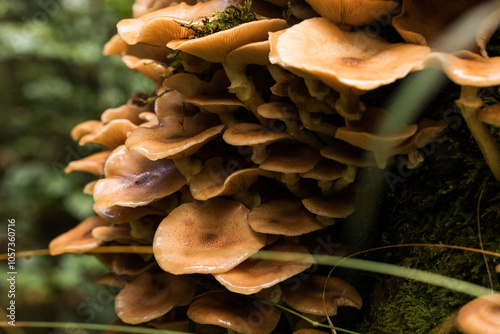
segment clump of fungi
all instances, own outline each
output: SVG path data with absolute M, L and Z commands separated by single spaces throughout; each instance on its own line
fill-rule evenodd
M 153 254 L 118 254 L 99 257 L 112 271 L 98 282 L 119 288 L 115 306 L 118 317 L 125 323 L 188 331 L 188 321 L 194 322 L 198 333 L 224 331 L 239 333 L 272 333 L 282 318 L 291 333 L 316 333 L 310 325 L 272 305 L 278 303 L 321 322 L 345 306 L 362 308 L 361 296 L 353 286 L 339 278 L 326 276 L 325 269 L 314 265 L 312 237 L 332 234 L 355 209 L 357 169 L 373 166 L 384 168 L 397 156 L 406 155 L 407 168 L 416 168 L 423 160 L 418 150 L 432 141 L 448 125 L 442 120 L 421 119 L 415 124 L 401 124 L 380 105 L 366 105 L 363 96 L 395 82 L 428 67 L 440 69 L 463 90 L 457 104 L 496 178 L 500 179 L 500 150 L 483 122 L 499 125 L 498 105 L 484 108 L 477 89 L 500 84 L 500 58 L 488 58 L 485 46 L 498 22 L 489 16 L 477 24 L 478 45 L 469 45 L 467 50 L 441 50 L 433 44 L 456 17 L 480 5 L 481 1 L 420 1 L 404 1 L 276 0 L 220 0 L 175 2 L 167 0 L 135 0 L 134 17 L 118 22 L 118 33 L 104 46 L 104 54 L 119 55 L 129 69 L 139 72 L 154 82 L 155 91 L 135 94 L 124 106 L 104 111 L 100 121 L 88 121 L 75 126 L 71 136 L 81 144 L 91 143 L 103 145 L 102 151 L 70 164 L 66 171 L 85 171 L 100 177 L 83 190 L 94 197 L 96 214 L 50 243 L 51 254 L 85 252 L 103 245 L 152 245 Z M 392 24 L 406 42 L 396 43 L 365 32 L 365 24 L 385 22 L 393 16 Z M 459 316 L 458 327 L 466 333 L 480 333 L 467 324 L 469 318 L 490 316 L 466 306 Z M 294 253 L 292 261 L 252 256 L 261 252 Z M 497 298 L 486 306 L 495 312 Z

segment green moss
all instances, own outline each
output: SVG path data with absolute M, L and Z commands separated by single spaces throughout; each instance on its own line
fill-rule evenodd
M 462 119 L 459 127 L 448 129 L 441 144 L 426 148 L 427 153 L 424 164 L 387 194 L 381 211 L 378 246 L 414 243 L 443 244 L 463 246 L 479 249 L 477 209 L 480 203 L 480 222 L 484 249 L 500 253 L 500 183 L 494 179 L 465 123 Z M 431 333 L 450 317 L 463 305 L 474 298 L 433 286 L 395 278 L 381 278 L 380 282 L 375 284 L 371 312 L 362 328 L 363 333 Z M 397 249 L 392 249 L 372 255 L 374 260 L 392 263 L 437 273 L 488 287 L 490 280 L 482 254 L 434 247 L 406 247 Z M 489 268 L 491 272 L 494 289 L 500 290 L 499 276 L 494 271 L 495 263 L 499 262 L 497 258 L 488 257 Z M 437 103 L 434 110 L 448 110 L 454 106 Z M 448 333 L 459 333 L 454 329 Z M 432 115 L 434 119 L 440 118 Z
M 230 6 L 219 12 L 214 11 L 211 18 L 206 17 L 202 19 L 202 26 L 198 26 L 193 24 L 186 24 L 181 22 L 177 22 L 182 26 L 187 27 L 195 32 L 195 38 L 202 37 L 235 27 L 242 24 L 256 20 L 256 15 L 250 9 L 252 4 L 252 0 L 246 0 L 243 5 L 234 6 Z

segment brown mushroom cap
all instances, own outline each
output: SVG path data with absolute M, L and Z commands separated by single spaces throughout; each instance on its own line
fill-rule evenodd
M 201 324 L 209 324 L 231 329 L 237 333 L 254 334 L 266 334 L 271 333 L 278 324 L 282 312 L 277 308 L 263 303 L 251 297 L 227 292 L 213 292 L 200 297 L 191 304 L 187 312 L 188 317 L 195 322 Z
M 101 240 L 105 242 L 113 241 L 117 240 L 118 241 L 129 241 L 134 239 L 130 234 L 131 230 L 129 224 L 120 224 L 118 225 L 105 226 L 101 226 L 95 227 L 92 231 L 92 236 L 97 239 Z
M 244 146 L 267 145 L 282 140 L 292 138 L 285 132 L 275 132 L 268 128 L 264 128 L 262 125 L 254 123 L 239 123 L 226 130 L 223 135 L 224 142 L 234 146 Z
M 312 169 L 309 171 L 304 173 L 300 173 L 300 177 L 314 179 L 320 181 L 331 181 L 336 180 L 342 177 L 344 171 L 347 167 L 346 165 L 327 159 L 325 159 L 320 162 Z
M 338 25 L 349 25 L 360 26 L 376 20 L 381 16 L 388 16 L 390 12 L 397 8 L 398 4 L 391 0 L 305 0 L 317 13 Z
M 159 317 L 169 312 L 174 307 L 189 302 L 194 295 L 195 290 L 195 286 L 186 276 L 175 276 L 168 273 L 162 273 L 152 274 L 146 271 L 124 287 L 117 295 L 115 301 L 115 309 L 118 316 L 122 321 L 131 324 L 136 324 L 146 322 Z
M 260 233 L 293 236 L 297 236 L 324 228 L 320 222 L 316 220 L 314 215 L 305 209 L 300 201 L 286 200 L 274 200 L 258 206 L 252 209 L 248 216 L 248 221 L 253 230 Z
M 132 70 L 140 73 L 149 79 L 157 83 L 157 84 L 161 84 L 163 80 L 167 77 L 172 75 L 174 69 L 171 67 L 166 67 L 161 63 L 153 59 L 147 59 L 141 58 L 131 55 L 123 55 L 122 60 L 128 68 Z
M 486 0 L 467 0 L 463 1 L 449 0 L 434 1 L 432 0 L 422 0 L 418 1 L 404 1 L 402 7 L 402 12 L 392 19 L 392 24 L 396 30 L 407 42 L 417 44 L 428 45 L 434 42 L 446 29 L 454 21 L 460 18 L 461 15 L 473 7 L 485 1 Z
M 250 43 L 267 40 L 268 32 L 280 30 L 286 28 L 288 25 L 286 21 L 281 19 L 267 19 L 265 20 L 260 20 L 244 23 L 235 27 L 196 39 L 175 40 L 167 43 L 167 47 L 185 52 L 194 55 L 210 62 L 217 63 L 225 62 L 229 52 L 239 47 Z
M 496 294 L 479 297 L 469 302 L 461 308 L 455 320 L 456 327 L 464 334 L 496 334 L 500 333 L 500 294 Z
M 100 144 L 108 148 L 113 149 L 120 145 L 123 145 L 126 139 L 128 134 L 132 131 L 137 128 L 137 125 L 126 119 L 115 119 L 106 124 L 102 124 L 98 127 L 92 132 L 85 135 L 80 138 L 79 143 L 82 146 L 88 143 Z
M 95 153 L 85 158 L 78 160 L 70 162 L 64 170 L 65 173 L 69 173 L 74 171 L 78 171 L 90 173 L 99 176 L 104 175 L 104 166 L 106 161 L 111 153 L 111 150 L 107 150 L 101 152 Z
M 140 206 L 135 208 L 131 207 L 125 207 L 116 205 L 109 207 L 99 207 L 94 204 L 94 211 L 103 219 L 111 223 L 116 224 L 120 224 L 127 223 L 134 220 L 138 219 L 147 215 L 164 215 L 165 211 L 161 210 L 150 205 Z
M 225 168 L 223 157 L 215 157 L 206 161 L 201 172 L 192 177 L 190 183 L 190 191 L 194 198 L 198 200 L 206 200 L 218 196 L 232 195 L 238 192 L 249 188 L 257 179 L 259 175 L 265 175 L 272 177 L 269 172 L 264 171 L 257 167 L 245 168 L 232 172 Z
M 395 147 L 409 138 L 416 133 L 418 126 L 414 124 L 407 126 L 402 126 L 398 125 L 393 117 L 388 112 L 381 108 L 369 108 L 364 113 L 362 122 L 359 126 L 351 127 L 339 127 L 335 135 L 336 138 L 362 149 L 375 152 L 383 152 Z M 384 129 L 380 134 L 375 132 L 379 132 L 378 126 L 382 123 L 383 122 Z
M 93 237 L 92 232 L 93 229 L 100 226 L 106 226 L 110 224 L 95 215 L 86 219 L 70 230 L 60 235 L 51 241 L 49 245 L 49 253 L 52 255 L 58 255 L 64 253 L 75 253 L 84 252 L 98 247 L 104 243 L 104 242 Z
M 150 111 L 150 105 L 143 105 L 139 106 L 130 102 L 126 104 L 115 108 L 110 108 L 104 111 L 101 116 L 101 121 L 105 124 L 117 119 L 126 119 L 130 121 L 136 125 L 139 125 L 145 121 L 139 116 L 144 112 Z
M 199 273 L 222 273 L 231 269 L 255 253 L 266 244 L 266 236 L 253 231 L 248 224 L 247 217 L 249 210 L 239 202 L 217 198 L 213 198 L 199 205 L 192 203 L 186 203 L 176 208 L 161 222 L 156 231 L 153 244 L 153 251 L 159 265 L 163 270 L 176 274 Z
M 375 166 L 375 161 L 372 156 L 368 156 L 368 152 L 364 152 L 353 146 L 342 142 L 338 142 L 333 145 L 327 146 L 320 150 L 320 154 L 326 158 L 339 162 L 346 165 L 351 165 L 361 167 Z
M 304 173 L 313 169 L 322 159 L 321 155 L 315 150 L 306 145 L 302 144 L 279 143 L 271 148 L 271 153 L 268 159 L 267 159 L 258 166 L 262 169 L 276 172 L 287 173 Z
M 339 278 L 334 277 L 326 278 L 328 277 L 311 274 L 308 278 L 302 279 L 299 284 L 288 282 L 284 282 L 280 284 L 283 293 L 282 298 L 287 304 L 296 310 L 305 313 L 323 316 L 333 316 L 337 314 L 337 308 L 341 306 L 348 306 L 360 309 L 362 305 L 362 301 L 361 297 L 354 287 Z M 325 290 L 325 296 L 322 295 Z
M 264 289 L 275 285 L 289 278 L 302 272 L 310 267 L 314 262 L 313 258 L 305 247 L 286 241 L 279 241 L 262 249 L 262 251 L 285 253 L 291 253 L 295 255 L 303 255 L 302 261 L 281 261 L 272 259 L 268 260 L 264 259 L 248 259 L 229 271 L 225 273 L 214 275 L 215 278 L 231 292 L 248 295 L 256 293 Z
M 484 58 L 472 52 L 467 51 L 464 51 L 454 54 L 438 52 L 431 52 L 428 56 L 426 62 L 429 67 L 435 67 L 443 71 L 451 81 L 459 85 L 477 87 L 488 87 L 500 84 L 500 57 Z
M 312 198 L 303 199 L 302 202 L 305 208 L 309 211 L 317 215 L 332 218 L 344 218 L 348 216 L 354 212 L 355 207 L 353 203 L 348 201 L 343 200 L 339 200 L 326 197 L 316 197 Z
M 72 139 L 76 141 L 85 135 L 89 134 L 97 130 L 102 124 L 102 122 L 97 120 L 88 120 L 90 121 L 85 121 L 77 125 L 72 129 L 71 134 Z
M 344 32 L 325 18 L 313 18 L 304 21 L 288 29 L 277 38 L 271 40 L 271 63 L 279 65 L 299 76 L 321 80 L 329 86 L 342 93 L 354 93 L 359 94 L 391 83 L 406 76 L 409 72 L 422 69 L 425 56 L 431 51 L 428 47 L 401 43 L 397 44 L 390 43 L 378 37 L 368 35 L 361 32 Z
M 141 42 L 153 45 L 164 46 L 170 41 L 174 39 L 187 38 L 192 35 L 194 35 L 194 31 L 180 25 L 177 21 L 184 21 L 184 23 L 189 24 L 191 20 L 195 20 L 198 18 L 211 15 L 213 10 L 219 11 L 231 5 L 229 0 L 213 0 L 204 3 L 200 3 L 190 6 L 184 3 L 151 12 L 143 15 L 137 18 L 129 19 L 124 19 L 118 22 L 117 27 L 118 33 L 123 40 L 129 45 L 133 45 Z
M 118 275 L 130 276 L 134 277 L 139 275 L 145 272 L 156 265 L 155 262 L 151 262 L 147 263 L 142 257 L 137 254 L 129 253 L 125 253 L 123 254 L 114 254 L 111 263 L 111 268 L 112 272 Z
M 494 104 L 481 109 L 478 111 L 477 116 L 480 121 L 485 123 L 497 126 L 500 126 L 500 104 Z
M 108 159 L 105 165 L 105 178 L 98 181 L 94 189 L 94 196 L 95 206 L 99 208 L 109 208 L 116 205 L 127 207 L 134 207 L 146 205 L 154 201 L 167 196 L 179 190 L 186 182 L 185 178 L 178 171 L 173 161 L 166 159 L 151 161 L 145 158 L 137 152 L 128 150 L 125 146 L 121 146 L 114 150 Z
M 490 13 L 480 24 L 477 29 L 476 34 L 476 42 L 480 49 L 480 54 L 487 59 L 488 55 L 486 48 L 487 45 L 493 35 L 497 29 L 500 21 L 500 8 Z

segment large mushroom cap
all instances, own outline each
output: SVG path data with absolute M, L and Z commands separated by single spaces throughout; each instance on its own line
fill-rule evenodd
M 231 329 L 235 332 L 247 334 L 266 334 L 271 333 L 278 324 L 280 318 L 281 312 L 278 308 L 262 303 L 250 297 L 227 292 L 213 292 L 200 297 L 191 304 L 187 312 L 188 317 L 195 322 L 201 324 L 209 324 Z
M 297 256 L 302 256 L 301 261 L 281 261 L 273 259 L 268 260 L 264 259 L 248 259 L 229 271 L 225 273 L 214 275 L 216 279 L 230 291 L 246 295 L 256 293 L 264 289 L 275 285 L 309 268 L 314 262 L 313 258 L 305 247 L 286 241 L 280 241 L 262 249 L 262 251 L 285 253 L 290 253 Z
M 376 20 L 381 16 L 387 16 L 392 11 L 398 7 L 398 3 L 391 0 L 305 0 L 317 13 L 338 25 L 349 25 L 360 26 Z
M 321 276 L 313 274 L 302 280 L 299 285 L 287 282 L 280 284 L 283 294 L 283 299 L 288 305 L 301 312 L 317 315 L 326 315 L 333 316 L 337 314 L 337 308 L 341 306 L 348 306 L 360 309 L 362 305 L 362 299 L 356 289 L 344 281 L 338 278 Z
M 371 36 L 361 32 L 344 32 L 325 18 L 312 18 L 294 26 L 288 29 L 277 38 L 271 38 L 271 63 L 279 65 L 300 76 L 319 79 L 339 92 L 365 92 L 393 82 L 406 76 L 409 72 L 422 69 L 425 57 L 430 51 L 429 47 L 401 43 L 397 44 L 390 43 L 378 37 Z
M 200 273 L 222 273 L 231 269 L 255 253 L 265 245 L 266 241 L 265 235 L 254 232 L 248 224 L 247 218 L 249 210 L 239 202 L 217 198 L 213 198 L 199 205 L 192 203 L 183 204 L 172 211 L 159 225 L 154 238 L 153 251 L 159 265 L 163 270 L 175 274 Z
M 500 294 L 494 294 L 496 295 L 483 296 L 473 300 L 461 308 L 455 320 L 457 328 L 464 334 L 496 334 L 500 333 Z
M 210 62 L 217 63 L 225 62 L 226 58 L 231 51 L 246 44 L 266 40 L 269 31 L 277 31 L 286 28 L 288 25 L 286 21 L 281 19 L 267 19 L 255 21 L 245 23 L 227 30 L 222 31 L 196 39 L 175 40 L 168 43 L 167 47 L 185 52 L 194 55 Z
M 119 318 L 126 323 L 135 324 L 146 322 L 159 317 L 170 311 L 174 307 L 189 302 L 194 295 L 195 289 L 195 285 L 186 277 L 182 277 L 163 272 L 163 273 L 152 274 L 149 272 L 144 272 L 123 288 L 116 297 L 115 302 L 115 309 Z

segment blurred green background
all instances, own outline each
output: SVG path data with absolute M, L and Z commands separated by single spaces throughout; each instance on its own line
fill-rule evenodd
M 1 253 L 7 253 L 6 235 L 8 219 L 16 219 L 16 252 L 46 248 L 51 240 L 92 214 L 92 197 L 82 193 L 83 186 L 94 178 L 83 173 L 64 174 L 63 170 L 68 162 L 90 155 L 94 147 L 80 147 L 72 141 L 69 134 L 73 126 L 85 120 L 98 119 L 105 109 L 124 104 L 133 92 L 151 90 L 149 82 L 126 68 L 119 57 L 102 57 L 102 47 L 116 32 L 116 23 L 123 18 L 131 17 L 132 0 L 1 0 L 0 5 L 0 190 L 0 237 Z M 16 321 L 64 321 L 108 323 L 114 320 L 113 302 L 106 288 L 96 285 L 94 280 L 107 271 L 94 257 L 66 255 L 55 257 L 44 256 L 17 260 Z M 5 282 L 6 262 L 2 260 L 2 275 L 0 303 L 4 311 L 8 301 Z M 75 332 L 69 330 L 25 329 L 25 333 L 54 333 Z

